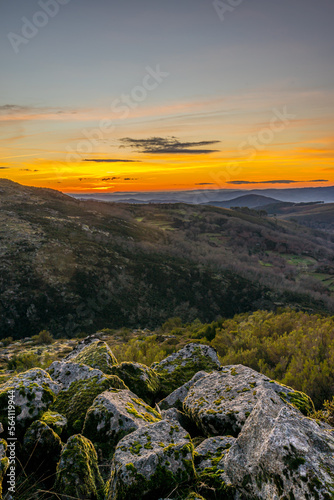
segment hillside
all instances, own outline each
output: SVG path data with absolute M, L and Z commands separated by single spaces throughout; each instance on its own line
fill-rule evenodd
M 260 195 L 253 194 L 249 194 L 231 199 L 226 201 L 214 201 L 206 203 L 207 205 L 216 206 L 224 208 L 243 207 L 254 208 L 258 208 L 272 204 L 279 203 L 276 199 Z
M 172 316 L 179 316 L 186 322 L 198 317 L 202 321 L 211 321 L 219 315 L 229 317 L 241 312 L 287 304 L 318 311 L 332 310 L 334 244 L 325 233 L 310 230 L 292 223 L 221 208 L 180 204 L 130 205 L 77 200 L 52 190 L 25 187 L 8 181 L 0 181 L 0 244 L 1 266 L 0 291 L 0 337 L 13 336 L 17 338 L 37 333 L 45 327 L 58 336 L 72 336 L 82 331 L 89 333 L 105 327 L 154 327 Z
M 275 214 L 282 219 L 293 221 L 311 228 L 324 230 L 333 233 L 334 231 L 334 203 L 323 204 L 321 203 L 302 203 L 298 204 L 286 203 L 278 203 L 261 206 L 261 208 L 271 215 Z

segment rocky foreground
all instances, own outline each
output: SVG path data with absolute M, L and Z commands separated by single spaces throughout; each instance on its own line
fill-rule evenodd
M 334 499 L 334 428 L 307 417 L 313 410 L 313 404 L 308 396 L 276 382 L 243 365 L 221 367 L 215 350 L 205 345 L 190 344 L 164 360 L 149 367 L 129 362 L 119 364 L 107 344 L 93 337 L 83 340 L 64 360 L 54 362 L 47 370 L 33 369 L 14 377 L 0 386 L 0 419 L 5 439 L 0 439 L 0 481 L 3 485 L 4 499 L 61 499 L 106 500 L 211 499 L 291 499 Z M 17 490 L 15 495 L 7 491 L 8 450 L 6 441 L 8 421 L 8 394 L 13 394 L 16 408 L 17 464 Z M 19 462 L 25 471 L 20 473 Z

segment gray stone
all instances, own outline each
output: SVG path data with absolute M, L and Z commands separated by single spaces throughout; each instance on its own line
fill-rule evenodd
M 89 337 L 78 344 L 69 355 L 66 356 L 63 361 L 71 361 L 77 363 L 81 363 L 100 370 L 107 374 L 111 374 L 112 367 L 117 364 L 117 361 L 109 346 L 105 342 L 98 339 Z
M 24 452 L 26 458 L 25 471 L 31 471 L 38 470 L 40 476 L 48 477 L 52 471 L 55 472 L 57 464 L 59 460 L 62 449 L 62 445 L 60 437 L 44 422 L 37 420 L 29 427 L 24 436 L 23 442 Z
M 89 438 L 106 457 L 110 456 L 119 440 L 128 434 L 145 425 L 161 420 L 160 414 L 129 390 L 121 390 L 117 391 L 106 391 L 96 397 L 92 405 L 87 412 L 84 425 L 83 434 Z
M 221 371 L 211 373 L 195 383 L 189 391 L 183 405 L 185 413 L 193 420 L 206 436 L 210 436 L 230 434 L 236 437 L 258 401 L 258 393 L 260 388 L 268 390 L 268 394 L 272 392 L 278 393 L 283 400 L 294 405 L 306 413 L 311 412 L 314 407 L 312 402 L 308 396 L 271 380 L 265 376 L 247 367 L 240 365 L 222 367 Z
M 218 470 L 224 470 L 224 458 L 229 451 L 229 450 L 236 440 L 236 438 L 229 436 L 218 436 L 216 437 L 212 437 L 205 440 L 197 447 L 195 449 L 195 466 L 197 471 L 201 472 L 208 468 L 215 468 L 215 472 Z
M 183 410 L 183 403 L 188 394 L 190 388 L 199 380 L 200 380 L 209 374 L 203 371 L 199 371 L 187 382 L 180 387 L 175 390 L 164 399 L 159 402 L 158 405 L 161 410 L 166 410 L 170 408 L 175 408 L 179 410 Z
M 111 472 L 110 488 L 108 500 L 137 500 L 145 495 L 148 498 L 159 498 L 159 495 L 170 495 L 178 484 L 191 479 L 194 475 L 193 454 L 193 447 L 189 436 L 184 429 L 172 421 L 165 420 L 143 427 L 125 437 L 118 443 L 112 463 Z
M 29 370 L 10 379 L 0 386 L 0 419 L 6 426 L 8 419 L 8 401 L 9 395 L 13 394 L 13 399 L 15 406 L 15 412 L 16 430 L 19 435 L 23 433 L 31 423 L 42 415 L 56 399 L 56 395 L 59 391 L 61 387 L 57 382 L 53 381 L 48 373 L 39 368 Z
M 124 362 L 111 368 L 111 373 L 118 376 L 129 388 L 133 392 L 139 397 L 143 399 L 151 405 L 159 388 L 159 379 L 157 373 L 150 368 L 142 364 L 134 362 Z
M 80 435 L 75 435 L 70 438 L 64 447 L 57 468 L 57 475 L 54 490 L 58 493 L 57 497 L 61 498 L 61 500 L 71 500 L 76 499 L 85 500 L 89 499 L 100 500 L 105 500 L 105 486 L 100 474 L 97 461 L 97 455 L 93 445 L 89 440 Z
M 235 498 L 266 498 L 274 500 L 286 498 L 305 499 L 317 499 L 321 500 L 333 498 L 334 492 L 334 438 L 333 431 L 324 431 L 314 420 L 304 417 L 298 410 L 287 404 L 272 390 L 270 395 L 267 389 L 261 388 L 259 392 L 259 398 L 257 403 L 237 439 L 226 456 L 224 464 L 225 474 L 225 481 L 237 488 L 238 494 Z
M 107 380 L 107 375 L 100 370 L 91 368 L 90 366 L 69 361 L 68 362 L 58 361 L 54 361 L 47 370 L 53 380 L 57 381 L 61 386 L 61 390 L 68 390 L 72 383 L 77 381 L 90 379 L 95 377 L 100 383 L 104 380 Z
M 208 372 L 219 369 L 221 366 L 215 349 L 209 346 L 201 344 L 190 343 L 176 353 L 172 354 L 160 362 L 152 364 L 152 367 L 158 374 L 160 378 L 160 391 L 161 397 L 165 397 L 179 387 L 187 382 L 198 372 L 202 370 Z

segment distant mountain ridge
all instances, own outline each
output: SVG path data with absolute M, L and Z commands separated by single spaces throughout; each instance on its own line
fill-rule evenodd
M 217 202 L 228 201 L 239 197 L 252 195 L 265 196 L 280 201 L 297 203 L 322 201 L 326 203 L 334 203 L 334 186 L 329 186 L 325 187 L 299 188 L 292 188 L 280 189 L 274 188 L 247 190 L 219 189 L 204 189 L 184 191 L 137 192 L 130 192 L 124 193 L 120 192 L 108 193 L 92 193 L 86 194 L 74 193 L 68 194 L 73 197 L 85 200 L 94 199 L 104 201 L 109 201 L 127 203 L 174 203 L 181 202 L 193 204 L 208 204 L 213 201 Z
M 216 206 L 224 208 L 241 207 L 255 208 L 259 208 L 266 205 L 277 203 L 282 203 L 275 199 L 265 196 L 254 194 L 250 194 L 242 196 L 225 201 L 217 201 L 207 202 L 206 205 Z

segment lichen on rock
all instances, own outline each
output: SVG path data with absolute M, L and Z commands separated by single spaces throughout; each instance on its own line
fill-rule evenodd
M 51 411 L 46 411 L 40 418 L 40 420 L 48 425 L 54 432 L 60 436 L 61 436 L 67 426 L 67 421 L 66 417 L 65 417 L 59 413 Z
M 25 431 L 30 424 L 44 413 L 56 399 L 56 395 L 62 387 L 58 383 L 53 381 L 47 372 L 39 368 L 35 368 L 19 374 L 10 379 L 0 386 L 0 419 L 7 427 L 8 417 L 8 399 L 9 391 L 13 391 L 13 399 L 15 406 L 15 413 L 16 429 L 18 437 L 22 436 Z
M 176 353 L 172 354 L 160 362 L 152 364 L 152 368 L 158 373 L 160 380 L 160 388 L 159 395 L 164 398 L 173 391 L 187 382 L 199 371 L 205 371 L 209 372 L 220 368 L 220 363 L 215 349 L 209 346 L 201 344 L 190 343 Z
M 95 398 L 100 394 L 109 389 L 126 389 L 124 382 L 120 380 L 117 376 L 101 374 L 99 370 L 92 370 L 92 377 L 74 381 L 70 384 L 68 388 L 63 389 L 58 395 L 56 400 L 51 409 L 65 416 L 68 422 L 67 427 L 67 435 L 71 434 L 81 432 L 83 426 L 86 413 L 88 409 L 92 404 Z
M 195 475 L 193 459 L 193 446 L 187 432 L 174 422 L 165 420 L 138 429 L 124 438 L 118 443 L 112 463 L 110 484 L 108 500 L 138 500 L 138 498 L 158 498 L 163 495 L 169 495 L 178 484 L 192 479 Z
M 23 445 L 25 460 L 24 467 L 26 472 L 31 471 L 38 471 L 39 474 L 48 477 L 56 470 L 56 466 L 59 460 L 62 449 L 62 445 L 60 437 L 44 422 L 37 420 L 29 427 L 24 436 Z
M 241 498 L 281 498 L 329 500 L 334 497 L 334 436 L 332 431 L 325 431 L 313 420 L 304 416 L 291 405 L 286 405 L 275 391 L 262 391 L 261 396 L 237 439 L 226 456 L 224 462 L 224 476 L 226 481 L 230 481 L 237 490 Z
M 290 388 L 271 380 L 267 377 L 243 365 L 224 366 L 221 371 L 212 373 L 201 379 L 192 386 L 183 404 L 184 411 L 208 437 L 212 436 L 229 434 L 237 436 L 258 401 L 260 391 L 268 391 L 268 398 L 272 391 L 276 393 L 288 404 L 293 405 L 305 413 L 310 412 L 314 408 L 311 399 L 303 393 L 298 393 Z
M 71 500 L 74 498 L 82 500 L 105 500 L 105 485 L 100 474 L 97 461 L 97 455 L 93 445 L 88 439 L 81 435 L 73 435 L 68 441 L 64 447 L 57 468 L 57 475 L 54 489 L 58 497 L 62 500 Z
M 100 370 L 106 374 L 111 374 L 112 370 L 112 366 L 117 364 L 117 360 L 111 350 L 107 343 L 98 339 L 93 339 L 87 344 L 83 340 L 63 361 L 71 361 L 77 363 L 81 363 Z
M 124 362 L 118 365 L 114 365 L 111 369 L 111 372 L 119 377 L 129 388 L 133 392 L 138 396 L 150 404 L 152 404 L 159 388 L 159 379 L 157 373 L 150 368 L 142 364 L 135 362 Z
M 162 416 L 142 400 L 129 390 L 120 390 L 118 391 L 107 391 L 99 395 L 94 401 L 92 405 L 87 412 L 84 425 L 83 434 L 89 438 L 98 448 L 102 450 L 104 455 L 108 457 L 112 454 L 117 443 L 121 439 L 126 435 L 147 424 L 159 421 Z

